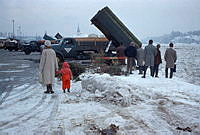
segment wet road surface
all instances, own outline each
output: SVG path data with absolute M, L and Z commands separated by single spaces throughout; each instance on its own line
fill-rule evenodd
M 36 83 L 37 79 L 38 68 L 39 64 L 40 53 L 33 53 L 30 55 L 26 55 L 22 52 L 9 52 L 5 50 L 0 50 L 0 94 L 0 105 L 3 103 L 10 94 L 11 93 L 17 93 L 16 91 L 12 91 L 13 89 L 14 88 L 22 86 L 30 86 L 35 83 Z M 24 89 L 28 88 L 26 87 L 22 88 Z

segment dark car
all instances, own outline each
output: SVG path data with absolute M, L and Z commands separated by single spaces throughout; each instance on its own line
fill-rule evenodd
M 15 39 L 7 39 L 5 43 L 4 49 L 6 50 L 6 49 L 10 51 L 14 51 L 12 50 L 18 51 L 20 47 L 20 43 L 19 40 Z
M 40 52 L 40 48 L 41 44 L 40 45 L 38 41 L 31 41 L 28 43 L 24 43 L 23 46 L 23 50 L 27 56 L 28 55 L 32 53 L 30 52 Z

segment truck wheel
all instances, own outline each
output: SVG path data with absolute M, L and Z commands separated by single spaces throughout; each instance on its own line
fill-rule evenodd
M 56 56 L 58 64 L 59 63 L 60 63 L 64 61 L 62 57 L 62 56 L 57 54 Z
M 31 51 L 30 49 L 25 49 L 24 51 L 26 55 L 30 55 Z
M 16 48 L 15 51 L 18 51 L 18 48 Z

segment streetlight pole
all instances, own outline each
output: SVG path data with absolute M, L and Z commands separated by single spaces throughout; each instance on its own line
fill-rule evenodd
M 14 34 L 15 34 L 14 31 L 14 24 L 15 20 L 13 19 L 12 21 L 13 25 L 13 39 L 15 35 Z

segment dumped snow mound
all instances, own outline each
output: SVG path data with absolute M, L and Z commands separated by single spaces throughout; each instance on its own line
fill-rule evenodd
M 132 87 L 123 84 L 122 80 L 114 78 L 111 76 L 107 74 L 100 75 L 98 74 L 95 74 L 87 76 L 82 80 L 81 86 L 82 84 L 82 88 L 92 93 L 93 98 L 95 101 L 108 102 L 116 105 L 120 105 L 124 107 L 126 107 L 136 103 L 136 101 L 140 101 L 143 99 L 141 99 L 134 94 L 134 91 L 137 91 L 138 88 L 134 87 Z
M 190 84 L 182 81 L 178 78 L 174 77 L 173 79 L 166 79 L 165 77 L 155 78 L 148 76 L 144 79 L 135 72 L 134 74 L 129 76 L 111 76 L 107 74 L 86 74 L 82 78 L 82 95 L 85 99 L 89 101 L 98 102 L 103 106 L 109 109 L 113 110 L 113 114 L 119 115 L 122 119 L 119 123 L 125 123 L 120 126 L 120 133 L 131 134 L 173 134 L 183 134 L 187 133 L 200 134 L 200 121 L 199 117 L 200 111 L 200 91 L 200 87 L 196 85 Z

